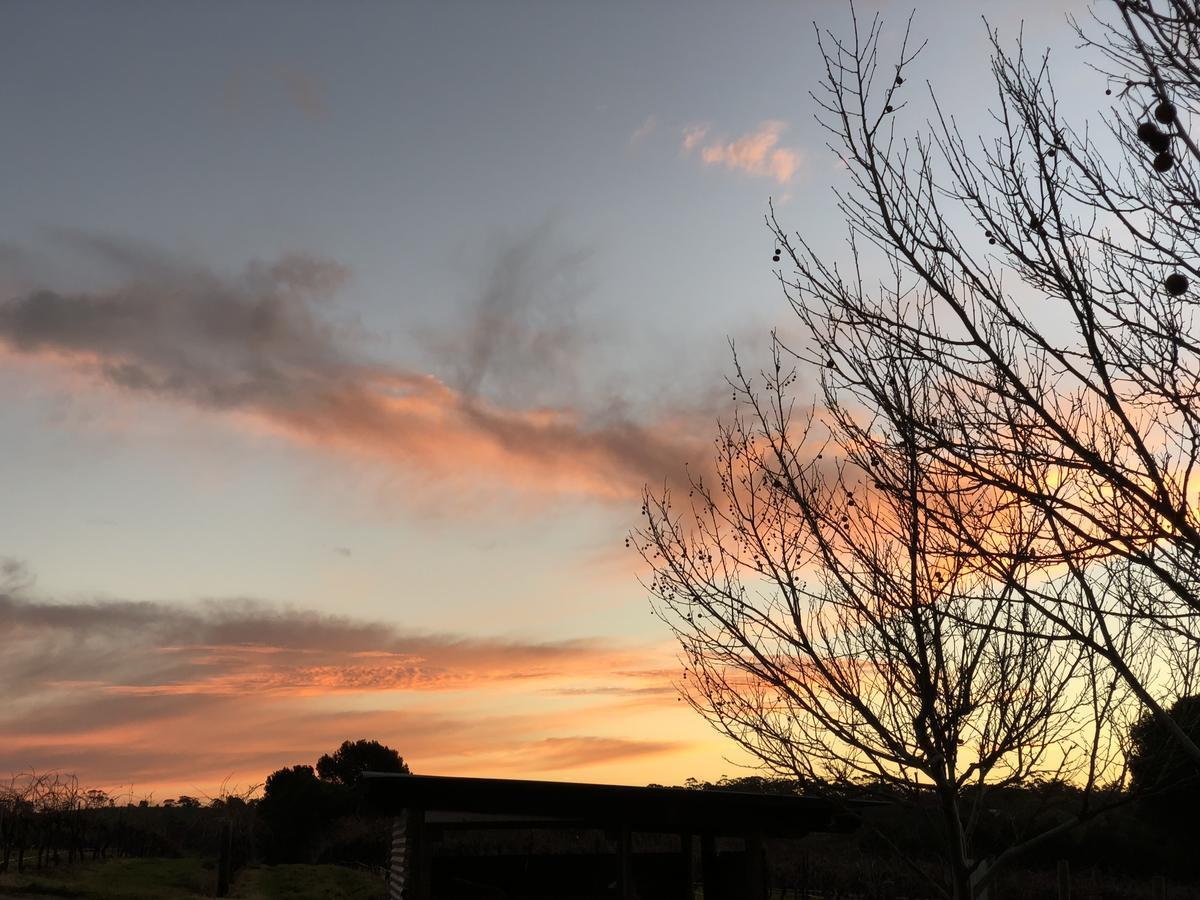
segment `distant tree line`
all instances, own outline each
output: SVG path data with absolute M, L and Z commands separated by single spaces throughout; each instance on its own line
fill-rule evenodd
M 241 794 L 224 791 L 212 799 L 186 795 L 153 803 L 148 799 L 120 803 L 105 791 L 83 788 L 74 775 L 55 773 L 14 775 L 0 787 L 0 872 L 29 870 L 113 857 L 219 856 L 223 833 L 228 835 L 229 867 L 234 872 L 247 862 L 340 862 L 385 866 L 389 842 L 389 823 L 360 815 L 359 790 L 362 771 L 409 772 L 399 753 L 375 740 L 346 741 L 331 753 L 320 756 L 315 766 L 301 765 L 282 768 L 268 775 L 260 798 L 255 787 Z

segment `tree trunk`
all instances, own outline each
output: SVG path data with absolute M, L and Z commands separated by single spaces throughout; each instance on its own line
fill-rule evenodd
M 950 867 L 952 894 L 953 900 L 973 900 L 973 887 L 971 883 L 966 844 L 966 839 L 958 804 L 958 799 L 951 785 L 945 785 L 937 788 L 941 798 L 944 823 L 946 831 L 946 842 L 947 860 Z

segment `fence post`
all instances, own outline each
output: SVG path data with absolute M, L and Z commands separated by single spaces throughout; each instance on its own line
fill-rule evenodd
M 216 897 L 226 897 L 229 891 L 232 871 L 232 821 L 226 818 L 222 823 L 220 838 L 216 893 Z
M 1167 894 L 1165 876 L 1154 876 L 1152 880 L 1152 893 L 1154 900 L 1166 900 Z
M 1060 859 L 1057 864 L 1057 871 L 1058 893 L 1059 900 L 1070 900 L 1071 896 L 1071 887 L 1070 868 L 1069 861 L 1065 859 Z

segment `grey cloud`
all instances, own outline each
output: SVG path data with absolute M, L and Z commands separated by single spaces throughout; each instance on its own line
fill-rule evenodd
M 466 323 L 441 344 L 458 363 L 456 383 L 469 397 L 483 393 L 502 401 L 532 397 L 537 402 L 568 392 L 575 393 L 580 376 L 581 360 L 597 337 L 596 328 L 584 329 L 580 321 L 582 304 L 591 290 L 587 264 L 593 254 L 591 249 L 567 246 L 559 236 L 562 224 L 552 216 L 525 234 L 503 236 L 486 254 L 488 264 L 480 279 L 477 300 L 470 305 Z
M 107 600 L 84 602 L 54 602 L 26 599 L 10 592 L 0 596 L 0 620 L 5 621 L 7 644 L 29 639 L 62 637 L 95 643 L 114 642 L 129 653 L 144 645 L 159 649 L 176 646 L 197 648 L 233 646 L 260 647 L 317 654 L 382 653 L 463 659 L 464 664 L 533 663 L 565 659 L 601 649 L 589 640 L 534 642 L 477 639 L 451 634 L 407 634 L 393 625 L 246 600 L 209 601 L 191 605 Z
M 644 482 L 657 482 L 708 455 L 702 438 L 711 420 L 665 410 L 640 422 L 615 403 L 597 411 L 575 384 L 580 340 L 569 297 L 578 290 L 580 255 L 544 259 L 545 229 L 505 250 L 470 322 L 462 331 L 460 388 L 426 374 L 373 361 L 361 354 L 356 332 L 329 319 L 320 308 L 349 277 L 345 267 L 316 257 L 296 256 L 251 264 L 235 275 L 223 275 L 138 245 L 74 232 L 61 238 L 127 276 L 117 287 L 89 292 L 35 290 L 0 303 L 0 346 L 89 372 L 116 389 L 160 397 L 214 410 L 241 410 L 263 418 L 278 432 L 308 443 L 372 455 L 417 473 L 449 476 L 441 487 L 471 487 L 532 489 L 533 494 L 571 492 L 631 500 Z M 555 387 L 560 405 L 535 403 L 535 382 Z
M 57 602 L 24 596 L 15 581 L 14 589 L 0 595 L 0 678 L 13 698 L 0 714 L 0 733 L 9 725 L 15 733 L 44 729 L 47 722 L 86 724 L 93 715 L 109 719 L 109 709 L 122 711 L 112 719 L 162 715 L 159 698 L 174 698 L 181 703 L 250 692 L 283 696 L 314 691 L 325 693 L 375 691 L 460 689 L 497 680 L 556 677 L 620 666 L 633 653 L 595 640 L 532 641 L 402 631 L 395 625 L 246 600 L 211 601 L 189 604 L 120 601 Z M 82 713 L 71 712 L 66 698 L 91 698 Z
M 351 367 L 331 328 L 317 319 L 309 307 L 310 296 L 334 286 L 343 275 L 341 267 L 307 258 L 286 258 L 272 265 L 253 264 L 238 278 L 224 280 L 208 272 L 170 270 L 173 281 L 132 281 L 120 290 L 99 294 L 65 294 L 43 290 L 0 304 L 0 337 L 21 353 L 46 350 L 100 356 L 100 370 L 115 386 L 180 396 L 205 406 L 231 407 L 257 402 L 295 402 L 297 393 L 311 380 L 335 377 Z

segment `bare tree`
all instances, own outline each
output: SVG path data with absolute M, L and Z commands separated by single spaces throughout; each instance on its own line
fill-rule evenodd
M 813 340 L 797 355 L 822 366 L 825 397 L 844 407 L 876 412 L 891 404 L 891 361 L 919 359 L 929 400 L 912 421 L 913 438 L 934 476 L 1017 511 L 1036 527 L 1021 544 L 1001 543 L 946 516 L 942 522 L 997 579 L 1005 579 L 1040 620 L 1033 632 L 1048 640 L 1068 638 L 1101 657 L 1110 677 L 1123 683 L 1170 729 L 1186 752 L 1200 762 L 1200 749 L 1167 713 L 1171 698 L 1194 691 L 1200 640 L 1200 340 L 1195 326 L 1200 196 L 1194 174 L 1200 156 L 1188 127 L 1200 96 L 1200 14 L 1192 1 L 1117 0 L 1091 23 L 1100 57 L 1096 86 L 1114 99 L 1100 130 L 1065 120 L 1050 78 L 1048 55 L 1006 54 L 993 32 L 996 136 L 969 142 L 940 106 L 924 135 L 901 140 L 896 131 L 915 54 L 901 50 L 893 67 L 881 61 L 879 20 L 847 41 L 821 35 L 827 77 L 817 101 L 851 180 L 839 203 L 850 229 L 852 266 L 848 274 L 768 217 L 790 266 L 780 281 Z M 881 261 L 889 279 L 875 284 L 864 275 Z
M 827 73 L 816 103 L 850 180 L 838 203 L 849 227 L 848 266 L 832 262 L 768 215 L 787 265 L 779 278 L 809 337 L 795 349 L 777 342 L 775 364 L 758 385 L 739 368 L 734 384 L 744 410 L 718 439 L 720 483 L 694 482 L 689 510 L 676 516 L 667 495 L 647 494 L 638 547 L 655 569 L 651 590 L 684 649 L 685 694 L 694 707 L 773 769 L 806 778 L 868 778 L 939 798 L 956 896 L 970 896 L 972 802 L 987 786 L 1036 777 L 1050 769 L 1083 782 L 1085 799 L 1114 766 L 1112 722 L 1129 692 L 1199 762 L 1200 748 L 1169 714 L 1172 699 L 1195 692 L 1200 649 L 1200 345 L 1194 322 L 1200 194 L 1194 174 L 1200 154 L 1188 128 L 1200 97 L 1200 10 L 1193 3 L 1117 0 L 1078 33 L 1098 56 L 1097 92 L 1113 98 L 1098 131 L 1061 114 L 1046 54 L 1006 53 L 992 32 L 996 135 L 969 141 L 932 95 L 933 120 L 913 138 L 897 136 L 915 58 L 907 37 L 891 65 L 882 60 L 879 19 L 846 40 L 818 33 Z M 808 370 L 820 372 L 820 407 L 796 420 L 787 389 Z
M 634 541 L 655 572 L 650 585 L 659 615 L 674 630 L 683 651 L 683 694 L 695 709 L 775 772 L 795 777 L 812 789 L 866 782 L 937 811 L 954 898 L 969 898 L 998 871 L 981 869 L 974 837 L 992 788 L 1039 779 L 1077 778 L 1090 802 L 1110 747 L 1105 727 L 1115 696 L 1098 684 L 1091 654 L 1077 643 L 1029 641 L 1032 609 L 1017 600 L 1018 562 L 1000 577 L 977 561 L 973 546 L 985 542 L 1016 561 L 1037 538 L 1042 523 L 1027 520 L 1025 509 L 958 486 L 956 477 L 931 466 L 914 426 L 930 414 L 929 361 L 893 354 L 886 359 L 891 399 L 866 428 L 831 399 L 821 416 L 797 415 L 789 398 L 797 373 L 782 362 L 786 350 L 776 343 L 773 367 L 756 382 L 739 367 L 734 383 L 741 410 L 717 440 L 717 484 L 694 478 L 686 511 L 675 515 L 670 494 L 645 496 L 646 523 Z M 1031 835 L 1005 850 L 1000 865 L 1047 836 Z

